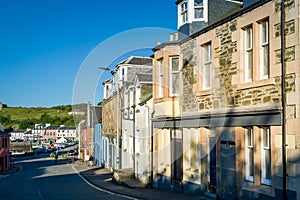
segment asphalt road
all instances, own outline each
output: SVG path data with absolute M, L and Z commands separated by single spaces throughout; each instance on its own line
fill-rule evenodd
M 45 155 L 28 159 L 19 159 L 15 162 L 23 167 L 23 171 L 0 179 L 0 199 L 3 200 L 65 200 L 78 200 L 85 199 L 83 200 L 104 199 L 123 199 L 125 198 L 115 194 L 109 193 L 90 186 L 80 177 L 79 177 L 70 164 L 63 159 L 58 160 L 57 164 L 54 163 L 54 160 Z

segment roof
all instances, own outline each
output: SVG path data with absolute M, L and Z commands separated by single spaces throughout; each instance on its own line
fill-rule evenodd
M 104 81 L 103 82 L 102 84 L 104 85 L 109 83 L 113 83 L 113 77 L 110 78 Z
M 60 129 L 58 130 L 74 130 L 77 128 L 74 126 L 63 126 L 58 128 Z
M 246 7 L 232 14 L 227 17 L 215 22 L 216 23 L 211 24 L 190 36 L 181 40 L 177 41 L 169 42 L 162 43 L 153 48 L 153 51 L 156 51 L 165 47 L 165 46 L 172 45 L 177 45 L 182 44 L 203 34 L 226 23 L 231 21 L 238 17 L 242 16 L 244 14 L 256 9 L 257 8 L 273 0 L 262 0 L 255 3 L 248 7 Z M 178 3 L 182 1 L 183 0 L 179 0 L 175 2 Z
M 119 63 L 118 64 L 116 67 L 119 67 L 117 66 L 125 64 L 134 65 L 145 65 L 152 66 L 152 58 L 148 57 L 147 57 L 131 56 L 130 57 Z
M 56 130 L 60 128 L 60 126 L 49 126 L 44 129 L 46 130 Z

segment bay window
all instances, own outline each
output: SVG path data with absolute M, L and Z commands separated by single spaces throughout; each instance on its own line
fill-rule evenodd
M 179 57 L 177 56 L 175 57 L 170 57 L 170 88 L 170 96 L 178 96 L 179 92 L 179 61 Z

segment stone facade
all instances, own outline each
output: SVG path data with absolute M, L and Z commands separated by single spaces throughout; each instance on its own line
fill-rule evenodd
M 188 167 L 195 155 L 184 156 L 183 165 L 183 188 L 187 191 L 197 191 L 202 190 L 214 193 L 220 198 L 227 199 L 249 199 L 253 198 L 264 199 L 280 198 L 282 187 L 282 178 L 281 143 L 282 139 L 281 126 L 282 109 L 281 104 L 281 68 L 280 1 L 264 1 L 255 8 L 235 16 L 213 27 L 209 27 L 188 39 L 178 42 L 179 54 L 181 60 L 180 81 L 180 94 L 178 98 L 181 113 L 173 120 L 175 128 L 182 129 L 184 146 L 188 145 L 191 137 L 198 134 L 202 140 L 199 148 L 205 152 L 210 144 L 210 140 L 215 140 L 216 156 L 216 164 L 212 167 L 211 161 L 204 156 L 200 163 L 202 167 L 196 175 Z M 286 110 L 287 128 L 287 153 L 288 193 L 291 198 L 300 199 L 300 194 L 297 190 L 300 186 L 299 154 L 300 134 L 299 130 L 300 106 L 299 98 L 300 92 L 299 87 L 300 83 L 299 56 L 299 21 L 298 17 L 300 5 L 298 0 L 285 0 L 286 7 L 285 30 L 286 38 L 285 57 L 286 75 L 285 80 L 287 100 Z M 246 61 L 245 54 L 244 29 L 251 26 L 253 31 L 253 76 L 251 81 L 245 81 Z M 255 172 L 252 181 L 246 180 L 246 131 L 249 127 L 253 131 L 255 148 L 254 161 Z M 268 54 L 268 77 L 261 77 L 262 65 L 260 44 L 261 22 L 268 20 L 269 33 Z M 202 86 L 203 78 L 202 72 L 203 60 L 202 46 L 210 42 L 212 53 L 212 88 L 206 89 Z M 264 157 L 262 153 L 263 132 L 267 126 L 270 134 L 270 150 L 271 162 L 270 166 L 271 176 L 268 183 L 264 182 L 262 173 Z M 200 124 L 197 123 L 210 114 L 222 115 L 226 128 L 203 120 Z M 161 131 L 160 123 L 154 124 L 157 140 L 158 142 L 163 138 L 162 133 L 171 129 L 169 125 L 165 125 Z M 166 185 L 172 177 L 172 172 L 167 167 L 165 172 L 161 172 L 158 180 L 165 180 Z M 159 112 L 161 116 L 155 116 L 159 120 L 173 121 Z M 261 122 L 257 123 L 255 119 L 258 115 L 263 116 Z M 155 54 L 159 55 L 168 45 L 163 48 L 156 50 Z M 158 105 L 162 101 L 154 97 L 154 104 Z M 208 173 L 209 169 L 216 170 L 216 174 Z M 212 187 L 214 177 L 217 182 Z M 161 57 L 155 56 L 156 61 Z
M 103 102 L 103 124 L 102 131 L 104 136 L 116 136 L 117 130 L 116 124 L 117 120 L 117 116 L 116 112 L 117 106 L 116 108 L 117 102 L 117 97 L 116 93 L 107 99 Z

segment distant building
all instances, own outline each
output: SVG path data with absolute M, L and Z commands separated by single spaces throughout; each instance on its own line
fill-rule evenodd
M 68 115 L 85 115 L 85 112 L 77 111 L 71 111 L 73 112 L 68 112 Z
M 37 140 L 43 138 L 46 126 L 47 127 L 51 125 L 49 124 L 35 124 L 35 126 L 32 130 L 32 136 L 34 140 Z
M 75 141 L 78 140 L 76 128 L 75 126 L 62 126 L 58 128 L 57 133 L 57 138 L 59 138 L 63 137 L 71 141 Z
M 58 135 L 58 131 L 61 126 L 47 126 L 44 131 L 43 139 L 54 140 L 56 140 Z
M 85 122 L 81 124 L 80 123 L 78 127 L 79 137 L 79 147 L 81 152 L 80 156 L 83 160 L 87 161 L 88 160 L 92 157 L 94 156 L 94 128 L 95 124 L 98 124 L 101 119 L 102 113 L 102 108 L 97 106 L 94 106 L 89 103 L 87 105 L 87 116 Z
M 9 137 L 10 137 L 8 133 L 0 131 L 0 172 L 3 171 L 9 170 L 10 162 L 9 156 L 10 146 Z
M 32 134 L 31 129 L 26 129 L 28 130 L 18 130 L 10 132 L 10 140 L 13 141 L 18 140 L 16 139 L 24 140 L 28 140 L 32 137 L 29 136 L 29 132 L 31 136 Z

